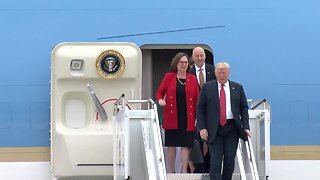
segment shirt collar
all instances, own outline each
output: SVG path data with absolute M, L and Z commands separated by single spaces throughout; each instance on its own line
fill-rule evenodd
M 204 63 L 202 67 L 198 67 L 195 63 L 195 68 L 197 73 L 200 69 L 201 68 L 205 73 L 205 65 Z
M 229 88 L 229 81 L 227 79 L 227 81 L 224 85 L 225 88 Z M 221 85 L 217 80 L 218 86 L 220 89 Z

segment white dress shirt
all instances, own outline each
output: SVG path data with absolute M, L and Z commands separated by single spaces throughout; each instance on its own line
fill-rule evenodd
M 198 84 L 200 84 L 199 77 L 200 68 L 198 67 L 196 66 L 198 65 L 195 65 L 195 69 L 198 82 Z M 206 76 L 205 65 L 204 63 L 202 67 L 201 67 L 204 78 L 204 84 L 206 81 Z

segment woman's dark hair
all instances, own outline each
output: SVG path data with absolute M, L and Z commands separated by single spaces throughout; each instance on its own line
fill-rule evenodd
M 188 60 L 188 64 L 189 64 L 190 60 L 190 58 L 187 54 L 183 52 L 180 52 L 176 54 L 171 63 L 170 67 L 170 71 L 173 72 L 177 72 L 177 66 L 181 58 L 185 56 Z M 190 66 L 188 65 L 187 72 L 189 72 L 189 70 Z

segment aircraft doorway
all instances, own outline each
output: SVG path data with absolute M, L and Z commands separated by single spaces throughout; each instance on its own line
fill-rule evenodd
M 165 73 L 169 72 L 171 62 L 174 56 L 179 52 L 184 52 L 191 56 L 193 48 L 200 46 L 205 49 L 206 57 L 206 63 L 214 64 L 214 56 L 210 47 L 206 45 L 200 44 L 189 44 L 187 45 L 178 44 L 174 45 L 144 45 L 140 47 L 142 54 L 142 99 L 147 99 L 151 97 L 155 101 L 155 94 L 158 87 Z

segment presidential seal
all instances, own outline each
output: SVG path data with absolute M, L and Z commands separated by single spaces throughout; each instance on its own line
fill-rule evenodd
M 123 57 L 118 51 L 112 50 L 106 50 L 99 55 L 96 62 L 96 67 L 97 71 L 101 76 L 105 78 L 110 79 L 118 78 L 123 72 L 125 68 L 125 61 Z

